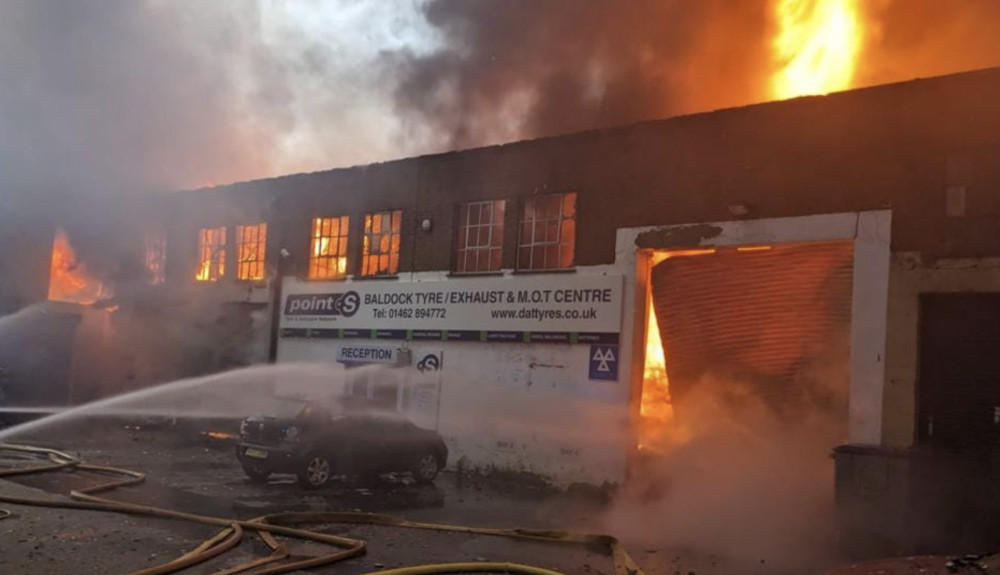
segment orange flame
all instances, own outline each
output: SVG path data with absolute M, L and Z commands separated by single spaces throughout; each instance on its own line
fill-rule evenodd
M 773 43 L 773 52 L 779 68 L 772 77 L 772 93 L 775 99 L 785 99 L 805 95 L 823 94 L 849 88 L 853 79 L 857 62 L 863 43 L 862 20 L 858 0 L 776 0 L 773 11 L 779 28 Z
M 52 301 L 59 301 L 89 305 L 110 295 L 102 282 L 89 274 L 84 264 L 78 262 L 76 254 L 63 230 L 58 230 L 55 235 L 51 260 L 48 299 Z
M 647 301 L 647 318 L 644 369 L 640 408 L 639 448 L 644 449 L 660 450 L 671 442 L 682 438 L 683 433 L 674 427 L 674 412 L 670 392 L 664 351 L 658 323 L 651 301 Z M 687 257 L 714 254 L 716 249 L 696 249 L 694 250 L 662 251 L 651 253 L 650 269 L 657 264 L 671 257 Z
M 650 304 L 647 322 L 647 332 L 643 380 L 642 399 L 640 407 L 640 417 L 668 421 L 674 416 L 669 391 L 669 382 L 666 372 L 663 348 L 657 319 L 653 308 Z
M 226 259 L 226 226 L 216 228 L 202 228 L 199 233 L 199 265 L 195 277 L 196 281 L 205 282 L 216 282 L 225 275 Z

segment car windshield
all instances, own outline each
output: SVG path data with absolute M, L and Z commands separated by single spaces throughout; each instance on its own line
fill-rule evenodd
M 272 417 L 283 419 L 290 419 L 302 415 L 306 408 L 312 406 L 310 402 L 306 400 L 298 398 L 282 397 L 275 397 L 273 402 L 268 405 L 267 410 L 262 414 Z
M 276 397 L 273 406 L 265 415 L 281 419 L 301 418 L 306 419 L 320 419 L 329 418 L 344 414 L 349 407 L 344 404 L 343 398 L 327 399 L 308 399 L 293 397 Z

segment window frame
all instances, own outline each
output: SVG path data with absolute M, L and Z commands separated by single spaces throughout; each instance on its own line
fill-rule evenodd
M 308 280 L 325 281 L 345 280 L 348 276 L 350 233 L 350 215 L 338 215 L 336 216 L 317 216 L 312 218 L 311 224 L 308 268 L 306 272 Z M 332 254 L 328 248 L 326 254 L 317 253 L 319 242 L 324 239 L 328 239 L 328 245 L 335 243 L 337 252 Z M 330 230 L 332 231 L 332 221 L 337 221 L 338 235 L 323 236 L 324 221 L 331 221 Z M 314 275 L 314 270 L 318 271 L 319 269 L 334 270 L 334 275 Z M 339 258 L 343 258 L 343 266 L 337 265 Z M 320 266 L 319 262 L 327 262 L 326 266 Z M 316 235 L 318 225 L 320 235 Z
M 144 268 L 147 272 L 150 285 L 160 285 L 166 282 L 166 261 L 167 237 L 165 231 L 147 231 L 144 235 L 143 239 L 144 247 L 144 255 L 143 260 Z
M 502 271 L 506 227 L 507 199 L 483 200 L 461 203 L 456 206 L 456 219 L 452 266 L 452 273 L 460 275 L 491 274 Z M 479 212 L 476 224 L 471 224 L 473 207 Z M 490 211 L 487 222 L 483 224 L 483 209 L 488 207 Z M 469 256 L 474 258 L 475 266 L 469 267 Z M 479 265 L 485 252 L 485 269 Z M 487 235 L 483 244 L 482 233 L 485 229 Z M 471 244 L 474 235 L 475 245 Z
M 267 281 L 267 222 L 258 222 L 250 224 L 239 224 L 235 226 L 235 241 L 234 250 L 236 254 L 236 281 L 245 282 L 256 282 Z M 259 275 L 253 275 L 254 271 L 259 272 Z
M 399 273 L 402 236 L 402 209 L 389 209 L 365 213 L 362 231 L 362 255 L 359 275 L 363 278 L 396 277 Z M 389 220 L 389 231 L 374 231 L 376 217 L 383 218 L 387 216 Z M 389 249 L 387 253 L 381 249 L 382 238 L 387 238 Z M 379 251 L 374 253 L 370 250 L 376 237 L 378 238 Z M 386 258 L 387 267 L 383 271 L 381 265 L 381 258 Z M 370 264 L 373 260 L 377 262 L 374 271 L 369 268 Z M 382 228 L 380 219 L 378 228 Z
M 518 225 L 516 262 L 515 270 L 519 272 L 540 272 L 570 270 L 576 266 L 576 235 L 579 196 L 577 192 L 573 191 L 526 197 L 522 199 Z M 539 202 L 558 198 L 558 217 L 550 217 L 546 212 L 547 206 L 541 205 L 542 217 L 538 217 L 540 207 Z M 551 225 L 555 225 L 554 240 L 546 238 L 537 240 L 539 228 L 543 230 L 543 237 L 548 234 Z M 556 265 L 547 265 L 551 249 L 555 253 Z M 534 260 L 536 253 L 542 253 L 542 266 L 536 266 Z M 525 242 L 526 226 L 530 226 L 529 240 Z M 569 254 L 567 263 L 562 263 L 567 250 Z M 528 253 L 528 262 L 524 261 L 524 253 Z
M 202 283 L 212 283 L 217 282 L 225 278 L 227 269 L 228 227 L 224 226 L 204 227 L 199 229 L 198 250 L 198 260 L 195 277 L 195 281 Z M 206 269 L 206 264 L 208 273 L 202 278 L 203 273 Z

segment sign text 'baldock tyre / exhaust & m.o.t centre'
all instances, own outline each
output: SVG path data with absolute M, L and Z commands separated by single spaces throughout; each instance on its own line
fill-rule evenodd
M 523 277 L 450 279 L 445 281 L 409 282 L 309 282 L 291 278 L 285 278 L 280 328 L 282 337 L 397 339 L 417 340 L 618 344 L 622 313 L 623 278 L 619 275 L 580 275 L 552 277 Z

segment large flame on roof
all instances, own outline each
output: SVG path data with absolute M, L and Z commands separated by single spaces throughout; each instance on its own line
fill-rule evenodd
M 50 268 L 50 275 L 48 297 L 49 301 L 57 301 L 75 303 L 87 305 L 92 304 L 110 295 L 102 282 L 91 275 L 84 264 L 78 261 L 75 251 L 69 241 L 67 236 L 63 230 L 58 230 L 54 240 Z
M 772 96 L 778 100 L 805 95 L 823 94 L 850 88 L 863 42 L 863 31 L 859 0 L 775 0 L 774 8 L 777 30 L 773 43 L 774 56 L 779 66 L 772 78 Z

